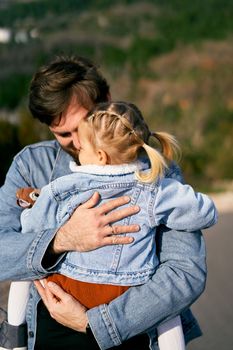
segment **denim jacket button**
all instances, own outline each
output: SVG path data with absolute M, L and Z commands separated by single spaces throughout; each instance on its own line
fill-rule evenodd
M 34 332 L 33 331 L 29 331 L 28 334 L 30 338 L 33 338 L 34 336 Z

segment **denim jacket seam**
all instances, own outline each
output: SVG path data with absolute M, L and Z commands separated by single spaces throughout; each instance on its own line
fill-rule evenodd
M 20 173 L 21 173 L 21 175 L 25 181 L 25 182 L 29 184 L 30 182 L 30 180 L 28 176 L 28 171 L 27 171 L 23 161 L 20 156 L 16 158 L 15 159 L 17 165 L 18 165 Z
M 53 185 L 53 182 L 51 182 L 51 188 L 54 198 L 57 202 L 62 202 L 66 197 L 70 197 L 69 200 L 71 199 L 73 195 L 78 195 L 79 193 L 79 188 L 74 188 L 76 189 L 64 191 L 59 193 L 60 192 L 56 190 L 56 186 Z
M 22 176 L 27 183 L 30 184 L 29 172 L 27 170 L 25 166 L 25 160 L 26 158 L 28 162 L 28 154 L 26 153 L 30 152 L 30 150 L 38 148 L 42 148 L 44 149 L 46 141 L 45 141 L 34 144 L 30 145 L 29 145 L 23 148 L 14 158 L 14 160 L 18 166 Z M 46 147 L 51 148 L 55 150 L 57 150 L 57 148 L 54 143 L 54 145 L 51 145 L 53 144 L 47 142 Z
M 108 308 L 106 304 L 104 304 L 100 306 L 100 310 L 102 318 L 105 324 L 108 331 L 109 335 L 112 340 L 113 344 L 116 346 L 120 345 L 122 342 L 118 331 L 109 312 L 108 313 Z
M 115 249 L 115 251 L 113 255 L 112 263 L 110 268 L 112 272 L 113 271 L 116 272 L 119 266 L 121 258 L 122 251 L 123 249 L 123 245 L 117 245 Z M 140 188 L 139 188 L 136 186 L 132 196 L 131 199 L 131 205 L 136 205 L 136 204 L 141 192 Z M 124 225 L 129 225 L 130 223 L 130 217 L 126 217 L 124 221 Z M 132 184 L 127 183 L 126 185 L 129 185 L 130 188 Z
M 149 202 L 148 206 L 148 210 L 150 221 L 151 227 L 154 228 L 159 225 L 159 224 L 155 218 L 156 218 L 156 214 L 154 208 L 155 210 L 156 204 L 156 200 L 158 195 L 158 191 L 159 185 L 161 180 L 159 178 L 153 186 L 153 191 L 151 191 L 150 196 L 151 200 Z
M 151 227 L 153 227 L 157 226 L 157 224 L 155 220 L 154 209 L 155 204 L 155 200 L 157 193 L 158 192 L 154 193 L 156 192 L 151 192 L 151 200 L 149 202 L 148 207 L 148 211 Z
M 52 140 L 50 141 L 44 141 L 29 145 L 24 147 L 20 152 L 15 155 L 14 160 L 17 160 L 17 158 L 22 157 L 22 159 L 25 154 L 25 152 L 35 149 L 40 148 L 44 149 L 43 150 L 48 147 L 54 150 L 59 150 L 60 148 L 61 147 L 55 144 L 51 144 Z M 28 158 L 27 156 L 26 154 L 26 158 Z
M 131 182 L 123 182 L 119 183 L 109 183 L 100 185 L 100 184 L 97 185 L 97 189 L 105 190 L 114 189 L 130 189 L 135 186 L 135 183 Z M 83 188 L 81 189 L 85 191 L 89 189 L 89 187 L 85 188 L 81 187 Z M 93 185 L 93 188 L 91 185 L 92 189 L 95 189 Z M 79 190 L 78 186 L 76 189 L 77 190 Z M 68 192 L 67 190 L 66 194 Z
M 51 186 L 54 197 L 58 201 L 62 201 L 68 194 L 71 198 L 73 194 L 79 194 L 77 193 L 81 190 L 80 189 L 78 186 L 72 190 L 69 190 L 71 189 L 61 192 L 57 191 L 56 187 L 54 184 L 56 180 L 52 182 L 51 181 Z M 92 191 L 93 190 L 97 189 L 95 190 L 113 189 L 125 188 L 129 189 L 133 187 L 134 187 L 135 184 L 132 182 L 127 182 L 123 183 L 112 183 L 100 185 L 98 184 L 96 187 L 96 188 L 93 186 L 91 186 Z M 83 188 L 82 186 L 82 191 L 85 191 L 89 189 L 90 188 Z
M 105 184 L 98 186 L 98 188 L 103 189 L 108 189 L 115 188 L 113 189 L 126 188 L 132 188 L 135 184 L 135 182 L 134 181 L 130 182 L 132 181 L 128 182 L 124 182 L 116 183 L 111 183 Z
M 40 273 L 34 268 L 33 263 L 33 258 L 35 254 L 36 248 L 38 245 L 38 244 L 43 236 L 44 231 L 41 231 L 34 240 L 28 252 L 27 259 L 27 264 L 28 268 L 34 272 L 38 275 L 42 277 L 43 277 L 43 274 Z
M 56 165 L 61 152 L 61 148 L 60 146 L 57 150 L 57 152 L 53 166 L 49 179 L 50 183 L 52 180 L 53 176 L 56 169 Z

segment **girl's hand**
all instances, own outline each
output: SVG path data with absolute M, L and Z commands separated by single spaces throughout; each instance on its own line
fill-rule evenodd
M 42 280 L 34 281 L 34 285 L 36 286 L 37 290 L 40 295 L 52 318 L 53 318 L 58 322 L 63 325 L 74 330 L 85 333 L 88 322 L 88 320 L 85 307 L 69 294 L 64 291 L 60 286 L 53 282 L 49 282 L 45 279 Z

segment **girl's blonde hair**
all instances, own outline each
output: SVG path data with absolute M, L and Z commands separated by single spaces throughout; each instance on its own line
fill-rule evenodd
M 165 132 L 150 132 L 150 131 L 139 109 L 133 103 L 119 102 L 105 102 L 97 105 L 87 116 L 83 121 L 88 123 L 91 128 L 91 132 L 89 136 L 91 142 L 96 149 L 100 148 L 104 150 L 108 156 L 108 160 L 109 164 L 117 164 L 130 163 L 136 160 L 143 148 L 147 154 L 151 164 L 151 169 L 147 172 L 137 172 L 136 175 L 139 181 L 149 183 L 155 181 L 158 176 L 163 176 L 168 161 L 171 161 L 179 149 L 177 142 L 173 136 Z M 148 145 L 149 137 L 152 136 L 161 144 L 161 152 Z

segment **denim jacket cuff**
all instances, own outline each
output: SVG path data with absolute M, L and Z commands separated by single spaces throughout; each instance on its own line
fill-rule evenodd
M 89 323 L 96 340 L 101 350 L 108 349 L 112 347 L 117 346 L 121 344 L 121 339 L 109 312 L 108 307 L 106 304 L 88 310 L 87 312 Z
M 52 272 L 56 272 L 56 267 L 59 262 L 63 258 L 64 254 L 56 256 L 55 259 L 51 259 L 51 263 L 50 267 L 47 263 L 48 259 L 46 259 L 46 254 L 49 254 L 48 249 L 49 245 L 54 237 L 56 233 L 57 230 L 51 229 L 47 230 L 45 230 L 40 232 L 36 237 L 33 242 L 28 252 L 27 259 L 27 263 L 28 267 L 34 271 L 38 277 L 43 277 L 47 274 Z M 46 263 L 43 262 L 46 261 Z

